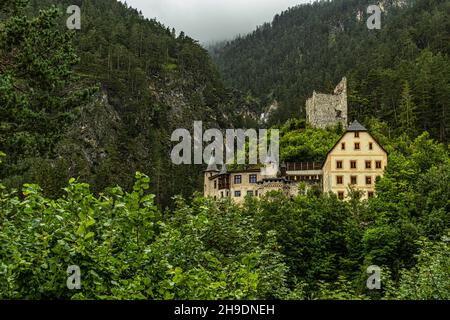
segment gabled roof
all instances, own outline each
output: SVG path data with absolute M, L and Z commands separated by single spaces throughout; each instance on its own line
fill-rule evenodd
M 329 155 L 335 148 L 340 142 L 343 138 L 348 132 L 367 132 L 371 137 L 374 141 L 374 142 L 378 144 L 382 150 L 388 154 L 388 153 L 384 147 L 370 134 L 367 129 L 356 120 L 355 120 L 344 133 L 337 141 L 333 147 L 328 151 L 322 164 L 322 170 L 327 160 Z
M 363 131 L 367 132 L 368 130 L 356 120 L 348 127 L 347 132 L 363 132 Z

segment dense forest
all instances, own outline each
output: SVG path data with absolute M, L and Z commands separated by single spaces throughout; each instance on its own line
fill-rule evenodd
M 236 91 L 225 88 L 205 49 L 182 32 L 178 34 L 153 20 L 147 20 L 136 10 L 114 0 L 59 1 L 39 0 L 22 9 L 7 10 L 6 5 L 15 1 L 2 2 L 4 17 L 9 18 L 4 24 L 0 46 L 0 65 L 2 69 L 1 103 L 0 150 L 7 154 L 0 176 L 6 185 L 18 188 L 26 181 L 33 181 L 43 186 L 47 196 L 59 195 L 65 182 L 72 176 L 76 176 L 91 184 L 97 193 L 108 186 L 120 183 L 125 187 L 132 188 L 134 172 L 141 171 L 153 176 L 152 189 L 157 196 L 158 206 L 169 206 L 171 196 L 178 194 L 191 195 L 201 184 L 201 167 L 193 166 L 188 169 L 172 166 L 169 156 L 171 148 L 170 135 L 177 128 L 192 128 L 194 120 L 202 120 L 206 126 L 224 128 L 247 126 L 252 122 L 253 102 Z M 81 5 L 81 31 L 66 32 L 66 8 L 73 4 Z M 41 8 L 49 8 L 56 5 L 53 9 L 38 13 Z
M 353 190 L 350 201 L 341 201 L 333 194 L 322 194 L 313 190 L 291 199 L 274 192 L 261 199 L 248 198 L 242 207 L 226 199 L 218 201 L 195 195 L 193 199 L 174 198 L 174 210 L 160 211 L 154 203 L 155 195 L 148 192 L 150 179 L 142 173 L 137 173 L 133 190 L 128 192 L 117 186 L 95 196 L 88 184 L 71 179 L 60 199 L 50 199 L 44 196 L 40 187 L 34 184 L 25 184 L 20 192 L 9 190 L 0 184 L 0 298 L 9 299 L 352 299 L 450 299 L 450 232 L 450 161 L 447 147 L 434 141 L 425 132 L 413 141 L 402 139 L 391 141 L 379 129 L 376 134 L 390 152 L 390 162 L 385 176 L 377 182 L 377 198 L 361 201 L 359 191 Z M 74 264 L 80 267 L 82 283 L 81 290 L 67 290 L 67 267 Z M 367 290 L 367 266 L 381 266 L 381 290 Z
M 276 102 L 279 106 L 269 119 L 269 124 L 281 123 L 294 116 L 305 117 L 305 102 L 313 91 L 331 93 L 343 76 L 347 76 L 349 85 L 349 108 L 351 118 L 364 122 L 373 117 L 386 121 L 392 129 L 392 134 L 399 134 L 406 130 L 416 134 L 426 130 L 435 138 L 445 142 L 449 142 L 450 102 L 450 2 L 443 0 L 385 0 L 380 2 L 383 10 L 381 18 L 381 30 L 369 30 L 365 24 L 369 16 L 366 11 L 372 0 L 335 0 L 331 1 L 316 1 L 311 4 L 299 5 L 276 15 L 271 23 L 263 24 L 250 34 L 210 48 L 211 54 L 228 84 L 258 98 L 261 112 L 267 112 L 268 107 Z
M 450 299 L 450 159 L 447 141 L 449 77 L 448 54 L 448 2 L 418 0 L 416 6 L 389 9 L 384 25 L 391 33 L 382 30 L 370 35 L 354 21 L 352 1 L 320 2 L 291 9 L 248 36 L 228 44 L 214 57 L 231 88 L 226 86 L 206 50 L 188 36 L 143 17 L 140 12 L 114 0 L 50 1 L 9 0 L 0 2 L 0 299 Z M 389 163 L 384 176 L 376 181 L 376 198 L 362 200 L 360 191 L 351 189 L 348 202 L 311 188 L 290 199 L 275 191 L 261 198 L 247 198 L 244 205 L 201 197 L 202 166 L 172 166 L 170 159 L 170 134 L 174 128 L 190 128 L 195 119 L 220 128 L 255 126 L 263 105 L 278 99 L 281 111 L 272 121 L 281 132 L 281 159 L 289 161 L 321 161 L 342 133 L 342 128 L 311 129 L 300 116 L 304 99 L 312 89 L 330 90 L 343 74 L 349 74 L 352 110 L 389 153 Z M 82 30 L 67 31 L 65 8 L 73 3 L 82 6 Z M 372 265 L 381 267 L 381 290 L 367 289 L 367 267 Z M 78 290 L 67 289 L 68 266 L 80 267 L 82 287 Z M 327 14 L 342 20 L 343 26 L 330 35 Z M 301 51 L 306 47 L 291 40 L 297 36 L 309 43 L 312 52 Z M 277 25 L 285 36 L 283 41 L 272 35 Z M 266 40 L 274 41 L 274 47 L 263 47 Z M 294 67 L 288 63 L 290 58 L 299 59 Z M 398 47 L 401 39 L 412 45 Z M 252 67 L 244 70 L 238 59 Z M 274 82 L 271 72 L 276 72 L 280 78 Z M 259 62 L 274 69 L 259 68 Z

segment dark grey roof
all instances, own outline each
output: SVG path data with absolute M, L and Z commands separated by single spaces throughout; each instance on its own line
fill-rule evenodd
M 347 131 L 351 132 L 360 131 L 368 131 L 367 129 L 356 120 L 348 127 Z
M 216 162 L 215 157 L 211 156 L 210 160 L 209 161 L 208 168 L 207 166 L 206 172 L 219 172 L 219 170 L 218 170 Z

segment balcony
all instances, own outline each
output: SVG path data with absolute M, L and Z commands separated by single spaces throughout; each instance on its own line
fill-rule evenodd
M 316 162 L 300 162 L 298 163 L 286 163 L 287 169 L 287 171 L 314 171 L 321 170 L 322 166 L 322 163 Z

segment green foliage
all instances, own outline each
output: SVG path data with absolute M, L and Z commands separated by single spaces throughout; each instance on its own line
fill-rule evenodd
M 360 300 L 366 298 L 364 295 L 358 294 L 354 288 L 353 284 L 344 277 L 340 276 L 336 281 L 332 283 L 328 283 L 321 281 L 319 283 L 319 289 L 313 295 L 313 299 L 326 300 Z
M 396 135 L 411 134 L 427 130 L 433 138 L 448 143 L 450 116 L 449 106 L 450 96 L 449 76 L 450 72 L 449 20 L 450 5 L 448 1 L 429 0 L 387 1 L 383 2 L 382 30 L 367 30 L 366 21 L 369 16 L 366 12 L 368 6 L 374 4 L 368 0 L 332 0 L 298 5 L 276 15 L 271 23 L 265 23 L 249 34 L 211 48 L 211 54 L 227 83 L 253 95 L 260 99 L 262 108 L 268 107 L 276 100 L 280 107 L 272 116 L 270 123 L 279 123 L 293 117 L 305 116 L 305 101 L 314 91 L 331 92 L 344 75 L 348 78 L 349 117 L 361 121 L 374 117 L 386 122 Z M 362 13 L 361 19 L 357 18 L 358 12 Z
M 8 154 L 0 176 L 8 187 L 20 188 L 23 183 L 37 183 L 42 186 L 45 195 L 55 198 L 60 195 L 65 181 L 74 176 L 89 184 L 96 193 L 111 185 L 120 183 L 127 191 L 133 187 L 133 172 L 142 171 L 153 177 L 150 187 L 160 208 L 171 205 L 171 197 L 176 194 L 189 196 L 202 185 L 200 166 L 191 166 L 188 170 L 171 164 L 170 151 L 173 146 L 170 142 L 171 133 L 178 128 L 191 128 L 194 120 L 202 120 L 205 128 L 223 128 L 255 126 L 257 102 L 237 91 L 226 89 L 207 52 L 197 42 L 183 33 L 178 34 L 156 21 L 143 18 L 142 13 L 122 2 L 114 0 L 94 0 L 78 1 L 82 15 L 81 30 L 69 31 L 66 27 L 66 8 L 74 2 L 67 0 L 46 0 L 26 1 L 8 0 L 2 1 L 0 25 L 0 149 Z M 100 89 L 94 96 L 92 87 Z M 185 183 L 174 183 L 181 180 Z
M 450 279 L 448 275 L 450 274 L 450 253 L 449 238 L 445 237 L 442 242 L 433 243 L 424 238 L 418 241 L 420 248 L 418 256 L 418 262 L 416 266 L 410 270 L 402 270 L 398 288 L 396 288 L 396 296 L 401 299 L 418 300 L 448 300 L 450 297 Z M 388 292 L 388 294 L 394 295 L 394 292 Z
M 1 142 L 1 148 L 16 160 L 28 155 L 46 155 L 51 151 L 56 141 L 74 117 L 70 112 L 82 101 L 88 91 L 76 87 L 73 82 L 77 79 L 71 71 L 72 66 L 79 61 L 70 42 L 72 34 L 59 31 L 56 27 L 58 11 L 54 9 L 40 11 L 38 15 L 29 20 L 24 13 L 18 13 L 1 23 L 0 34 L 0 82 Z
M 339 138 L 342 132 L 337 128 L 330 128 L 325 130 L 308 128 L 306 129 L 292 129 L 299 125 L 294 122 L 297 120 L 291 120 L 281 127 L 280 146 L 280 158 L 285 161 L 295 162 L 300 160 L 306 162 L 322 162 L 325 158 L 328 152 L 334 145 Z
M 413 101 L 411 94 L 410 89 L 408 82 L 405 82 L 401 96 L 399 112 L 400 112 L 400 121 L 399 119 L 400 129 L 408 136 L 414 136 L 415 131 L 417 126 L 416 121 L 416 108 Z
M 73 66 L 79 61 L 72 43 L 73 33 L 61 31 L 57 26 L 60 13 L 54 8 L 40 11 L 30 19 L 24 9 L 24 1 L 8 0 L 0 10 L 5 17 L 0 23 L 0 149 L 8 154 L 7 161 L 0 175 L 13 177 L 22 175 L 30 168 L 32 162 L 38 162 L 45 158 L 55 156 L 55 145 L 61 138 L 76 118 L 78 106 L 86 102 L 88 97 L 94 92 L 94 88 L 81 83 L 72 70 Z
M 3 299 L 74 298 L 99 298 L 108 296 L 118 298 L 138 296 L 134 287 L 135 281 L 134 274 L 138 277 L 144 255 L 141 245 L 153 240 L 158 213 L 152 201 L 153 195 L 143 195 L 149 178 L 138 174 L 136 178 L 135 190 L 131 193 L 125 193 L 119 188 L 114 188 L 107 194 L 96 198 L 89 190 L 89 186 L 71 179 L 63 197 L 56 200 L 51 200 L 42 196 L 42 191 L 37 185 L 25 185 L 20 195 L 15 191 L 8 193 L 3 190 L 1 196 L 1 219 L 2 229 L 0 233 L 1 253 L 1 269 L 0 276 L 2 285 L 0 295 Z M 66 270 L 69 265 L 77 265 L 81 268 L 86 290 L 78 294 L 68 291 L 65 286 Z M 114 285 L 116 280 L 121 282 L 123 286 L 117 291 Z
M 71 178 L 64 197 L 54 200 L 43 197 L 41 189 L 35 185 L 24 185 L 20 197 L 17 191 L 8 192 L 1 187 L 0 208 L 0 261 L 0 297 L 4 299 L 49 299 L 53 298 L 74 299 L 247 299 L 280 297 L 284 292 L 287 270 L 273 233 L 266 234 L 267 241 L 261 242 L 252 217 L 242 215 L 237 207 L 229 203 L 218 204 L 205 199 L 197 199 L 193 206 L 189 206 L 179 197 L 173 213 L 164 218 L 154 204 L 154 195 L 148 193 L 149 177 L 137 172 L 133 191 L 127 194 L 119 187 L 112 188 L 97 198 L 91 193 L 88 185 Z M 81 268 L 82 288 L 79 292 L 66 289 L 66 270 L 69 265 L 77 265 Z
M 446 39 L 446 29 L 437 28 L 448 22 L 444 13 L 447 3 L 421 0 L 409 10 L 421 23 L 405 31 L 411 17 L 393 9 L 393 17 L 400 17 L 399 28 L 388 17 L 385 29 L 355 51 L 346 32 L 318 28 L 318 39 L 304 28 L 335 21 L 333 10 L 341 1 L 321 2 L 292 9 L 275 19 L 272 26 L 265 25 L 252 35 L 228 46 L 244 45 L 250 56 L 259 49 L 265 66 L 283 64 L 279 74 L 261 77 L 250 72 L 264 70 L 250 58 L 241 60 L 247 65 L 242 73 L 230 68 L 240 82 L 254 84 L 264 98 L 256 99 L 224 88 L 206 53 L 193 39 L 168 29 L 119 2 L 108 0 L 83 1 L 83 29 L 77 35 L 59 28 L 57 8 L 34 12 L 38 7 L 56 3 L 60 9 L 70 1 L 36 1 L 27 15 L 23 0 L 0 3 L 0 127 L 0 157 L 6 160 L 1 166 L 0 203 L 0 298 L 7 299 L 448 299 L 450 207 L 450 162 L 447 147 L 431 138 L 446 139 L 448 108 L 448 48 L 438 39 Z M 243 206 L 226 201 L 216 201 L 195 195 L 189 202 L 179 195 L 168 201 L 173 193 L 191 194 L 200 184 L 200 169 L 175 168 L 167 159 L 170 129 L 201 119 L 213 125 L 250 125 L 252 120 L 238 115 L 243 109 L 257 115 L 260 101 L 281 97 L 286 110 L 304 100 L 308 88 L 303 88 L 297 78 L 310 79 L 311 90 L 325 81 L 328 89 L 345 70 L 350 70 L 352 114 L 367 117 L 371 131 L 389 152 L 389 164 L 384 176 L 376 181 L 377 197 L 362 201 L 358 190 L 350 190 L 350 201 L 339 201 L 335 195 L 306 190 L 292 199 L 275 192 L 261 199 L 247 198 Z M 343 128 L 311 129 L 302 120 L 292 119 L 281 127 L 281 157 L 287 161 L 321 161 L 339 137 Z M 322 76 L 314 71 L 331 58 L 317 53 L 325 45 L 332 55 L 354 65 L 353 56 L 362 56 L 370 47 L 369 63 L 357 63 L 353 71 L 338 63 L 334 75 Z M 382 267 L 382 290 L 374 292 L 365 288 L 366 266 L 376 264 Z M 81 267 L 82 290 L 67 290 L 67 269 L 71 264 Z M 90 105 L 84 104 L 94 83 L 101 83 L 105 97 Z M 100 157 L 89 157 L 87 143 L 99 152 L 97 136 L 112 137 Z M 267 99 L 267 89 L 274 79 L 285 79 L 289 85 L 281 83 Z M 103 123 L 106 118 L 108 124 L 89 135 L 76 135 Z M 273 46 L 255 45 L 255 39 L 272 39 Z M 361 32 L 348 21 L 343 24 L 352 35 Z M 60 194 L 61 181 L 67 181 L 71 170 L 80 178 L 71 178 Z M 312 52 L 290 46 L 300 43 L 311 46 Z M 415 121 L 432 132 L 419 134 Z M 187 105 L 175 111 L 174 99 Z M 378 47 L 375 42 L 379 38 L 391 45 Z M 325 19 L 311 11 L 319 8 Z M 385 32 L 395 36 L 388 43 Z M 288 41 L 299 34 L 306 34 L 295 41 Z M 318 62 L 310 63 L 311 52 Z M 161 204 L 172 207 L 161 211 Z M 286 50 L 297 54 L 283 55 Z M 151 178 L 140 172 L 151 172 Z M 265 49 L 274 53 L 263 55 Z
M 291 199 L 275 192 L 260 199 L 248 198 L 243 206 L 237 205 L 228 200 L 218 201 L 195 196 L 189 205 L 182 197 L 174 197 L 174 209 L 161 212 L 154 203 L 155 196 L 149 192 L 151 181 L 146 175 L 137 172 L 131 193 L 119 187 L 109 188 L 98 196 L 94 195 L 87 184 L 71 179 L 63 197 L 52 199 L 45 198 L 39 185 L 25 184 L 20 192 L 0 186 L 0 283 L 0 298 L 12 299 L 296 299 L 448 299 L 448 241 L 445 237 L 450 229 L 449 202 L 450 169 L 448 156 L 444 147 L 423 134 L 405 146 L 405 153 L 392 154 L 386 175 L 377 182 L 378 197 L 364 201 L 354 189 L 350 201 L 341 201 L 333 194 L 320 194 L 310 191 Z M 365 287 L 366 267 L 374 264 L 382 267 L 382 291 L 372 292 Z M 78 265 L 81 269 L 82 288 L 78 292 L 66 289 L 66 270 L 69 265 Z M 432 158 L 424 156 L 431 152 L 435 153 Z M 401 145 L 403 141 L 392 141 Z

